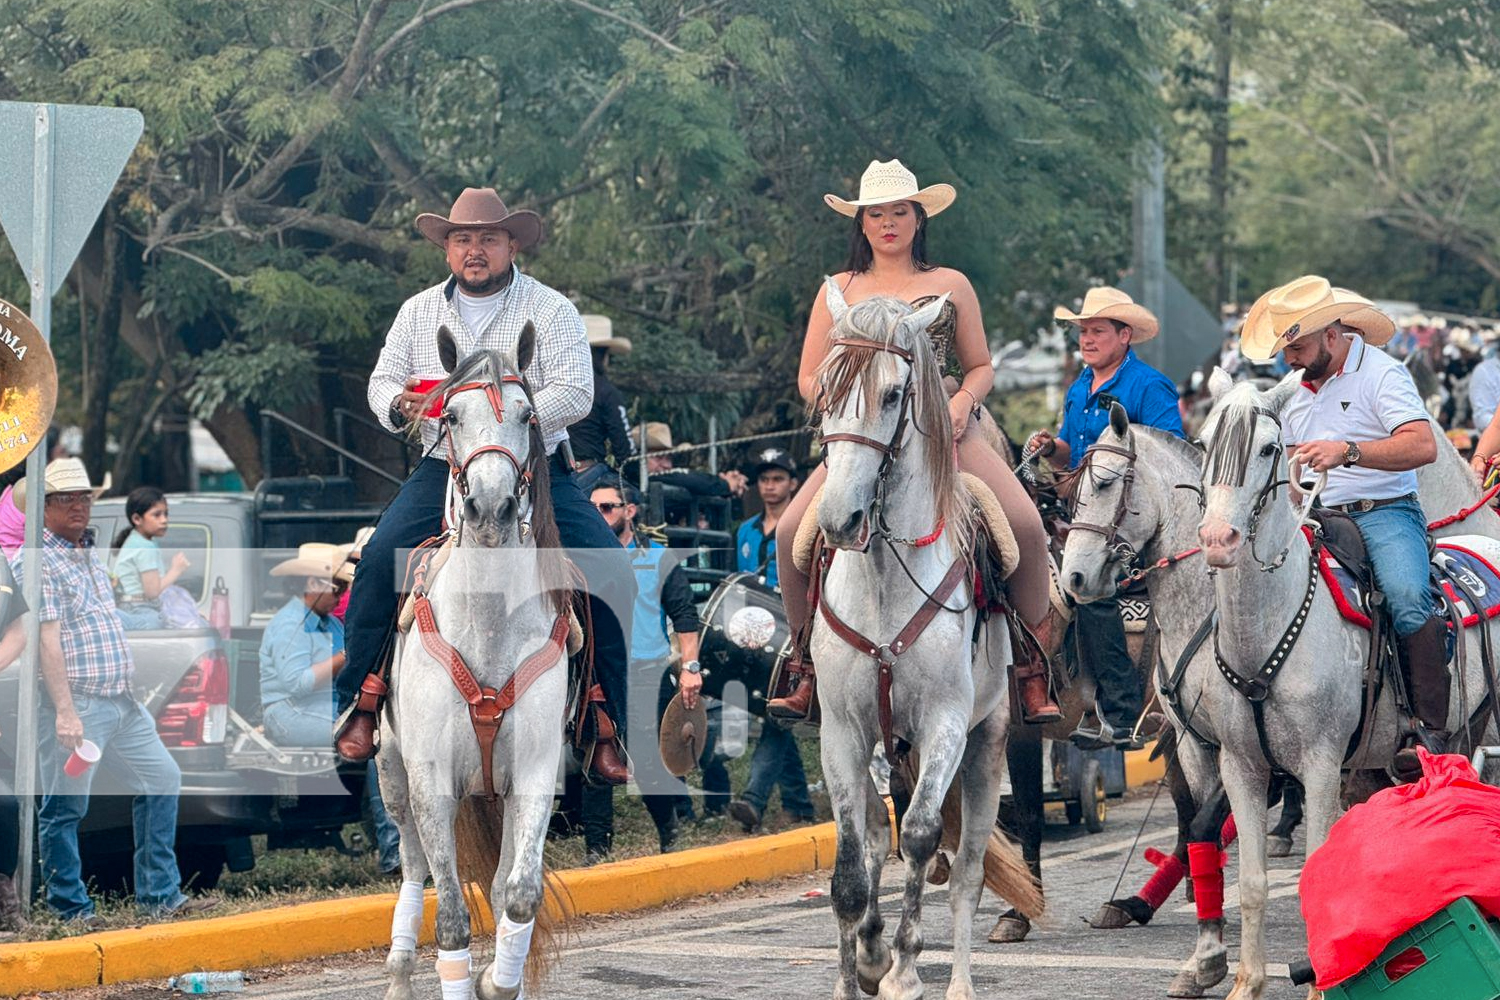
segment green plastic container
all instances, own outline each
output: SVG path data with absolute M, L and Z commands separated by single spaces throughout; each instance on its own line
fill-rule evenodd
M 1500 940 L 1495 927 L 1469 898 L 1461 898 L 1394 940 L 1375 961 L 1357 975 L 1325 992 L 1325 1000 L 1495 1000 L 1500 997 Z

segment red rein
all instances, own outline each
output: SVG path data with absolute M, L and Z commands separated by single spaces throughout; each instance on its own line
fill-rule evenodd
M 1427 528 L 1429 532 L 1438 530 L 1462 521 L 1466 519 L 1490 503 L 1500 492 L 1500 481 L 1486 491 L 1479 501 L 1455 514 L 1430 523 Z

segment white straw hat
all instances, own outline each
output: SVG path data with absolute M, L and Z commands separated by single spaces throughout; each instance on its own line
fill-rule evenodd
M 604 315 L 584 314 L 582 318 L 584 322 L 587 340 L 590 348 L 603 347 L 612 355 L 625 355 L 630 353 L 633 345 L 629 338 L 612 336 L 612 320 Z
M 1131 344 L 1140 344 L 1156 336 L 1159 330 L 1158 320 L 1149 310 L 1133 301 L 1129 295 L 1118 289 L 1107 286 L 1095 286 L 1086 292 L 1079 312 L 1074 312 L 1060 305 L 1054 309 L 1054 319 L 1079 324 L 1090 319 L 1107 319 L 1124 323 L 1132 328 Z
M 860 207 L 904 201 L 912 201 L 922 205 L 928 217 L 936 215 L 951 205 L 957 196 L 953 185 L 941 183 L 919 188 L 915 175 L 898 160 L 884 161 L 871 161 L 861 178 L 859 196 L 856 200 L 847 200 L 832 194 L 824 194 L 825 203 L 834 210 L 845 216 L 854 217 Z
M 1349 290 L 1335 287 L 1324 277 L 1307 275 L 1267 292 L 1250 309 L 1241 332 L 1241 351 L 1251 360 L 1268 360 L 1288 344 L 1304 336 L 1322 331 L 1335 321 L 1359 330 L 1365 341 L 1372 346 L 1385 345 L 1395 333 L 1395 323 L 1369 300 Z
M 112 487 L 112 476 L 106 472 L 102 486 L 95 487 L 91 483 L 87 469 L 82 460 L 76 457 L 64 457 L 53 460 L 46 466 L 44 476 L 44 496 L 62 492 L 91 492 L 96 499 Z M 28 482 L 23 478 L 16 483 L 13 492 L 13 500 L 17 508 L 24 512 Z

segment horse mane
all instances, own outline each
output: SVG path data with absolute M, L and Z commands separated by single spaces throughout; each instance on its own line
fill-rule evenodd
M 571 599 L 571 583 L 552 506 L 544 440 L 539 423 L 534 421 L 529 424 L 528 463 L 532 475 L 529 496 L 531 507 L 531 537 L 537 552 L 537 566 L 542 588 L 556 613 L 561 614 Z M 459 361 L 449 375 L 424 395 L 420 408 L 424 412 L 454 387 L 471 381 L 487 381 L 498 386 L 505 375 L 516 375 L 530 405 L 535 406 L 532 388 L 524 374 L 515 371 L 513 363 L 496 349 L 478 349 Z
M 1260 413 L 1265 411 L 1262 393 L 1249 383 L 1240 383 L 1213 409 L 1203 431 L 1209 439 L 1206 450 L 1205 482 L 1215 485 L 1243 486 L 1253 447 L 1253 439 Z
M 911 353 L 914 390 L 910 423 L 915 431 L 930 440 L 926 452 L 926 478 L 932 485 L 938 512 L 949 530 L 953 531 L 961 549 L 967 551 L 974 533 L 972 504 L 958 474 L 953 448 L 947 445 L 951 435 L 947 396 L 943 389 L 941 371 L 925 330 L 910 330 L 901 321 L 915 311 L 909 304 L 890 296 L 877 296 L 855 303 L 829 331 L 830 350 L 818 370 L 819 390 L 808 409 L 814 414 L 843 408 L 852 398 L 857 385 L 861 396 L 855 401 L 856 414 L 877 410 L 876 386 L 880 377 L 895 377 L 898 357 L 872 345 L 893 346 Z M 869 341 L 873 347 L 831 344 L 838 339 Z
M 1200 467 L 1205 454 L 1202 445 L 1167 431 L 1152 427 L 1136 426 L 1132 430 L 1175 454 L 1186 463 Z

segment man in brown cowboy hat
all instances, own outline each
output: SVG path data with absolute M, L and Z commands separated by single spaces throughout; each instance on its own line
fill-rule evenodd
M 1095 287 L 1086 292 L 1079 312 L 1058 306 L 1053 317 L 1076 325 L 1084 368 L 1066 394 L 1063 423 L 1056 437 L 1042 430 L 1028 440 L 1027 451 L 1045 457 L 1056 469 L 1076 468 L 1110 421 L 1110 403 L 1119 402 L 1133 423 L 1183 436 L 1176 385 L 1137 356 L 1132 347 L 1158 335 L 1158 318 L 1117 288 Z M 1096 679 L 1098 728 L 1082 724 L 1071 737 L 1084 748 L 1133 747 L 1133 730 L 1143 707 L 1141 679 L 1129 655 L 1117 599 L 1076 605 L 1075 630 L 1080 656 Z
M 442 325 L 449 329 L 462 355 L 488 348 L 513 357 L 523 328 L 529 321 L 536 330 L 535 355 L 526 372 L 550 464 L 551 497 L 558 533 L 588 585 L 598 675 L 605 704 L 621 705 L 628 660 L 629 615 L 636 594 L 629 562 L 597 510 L 578 489 L 560 446 L 568 439 L 567 427 L 588 413 L 593 399 L 593 377 L 584 325 L 576 308 L 560 293 L 517 269 L 515 256 L 542 239 L 542 221 L 534 211 L 510 211 L 492 188 L 468 188 L 458 197 L 447 217 L 424 212 L 415 223 L 424 236 L 444 249 L 451 276 L 405 301 L 396 317 L 369 382 L 368 402 L 382 425 L 395 432 L 416 421 L 429 456 L 439 442 L 443 428 L 437 414 L 421 409 L 425 391 L 447 374 L 439 359 L 436 333 Z M 376 671 L 391 640 L 397 606 L 398 554 L 441 532 L 449 470 L 445 461 L 429 457 L 420 463 L 387 508 L 365 546 L 355 576 L 346 620 L 348 664 L 335 679 L 341 704 L 355 703 L 336 740 L 340 754 L 351 760 L 366 760 L 373 754 L 376 715 L 387 688 Z M 595 777 L 610 783 L 625 783 L 629 771 L 611 742 L 602 742 L 592 757 Z
M 1399 660 L 1407 676 L 1417 737 L 1431 752 L 1445 752 L 1450 679 L 1447 667 L 1446 624 L 1434 606 L 1430 591 L 1426 520 L 1418 498 L 1416 469 L 1435 460 L 1438 451 L 1428 414 L 1407 367 L 1378 348 L 1393 337 L 1396 325 L 1367 299 L 1310 274 L 1268 292 L 1251 307 L 1242 330 L 1241 349 L 1251 360 L 1267 360 L 1279 351 L 1290 367 L 1302 369 L 1302 386 L 1282 410 L 1281 420 L 1291 456 L 1314 473 L 1329 473 L 1321 501 L 1353 518 L 1366 544 L 1368 556 L 1397 633 Z M 1421 774 L 1414 749 L 1397 755 L 1397 772 L 1406 776 Z

